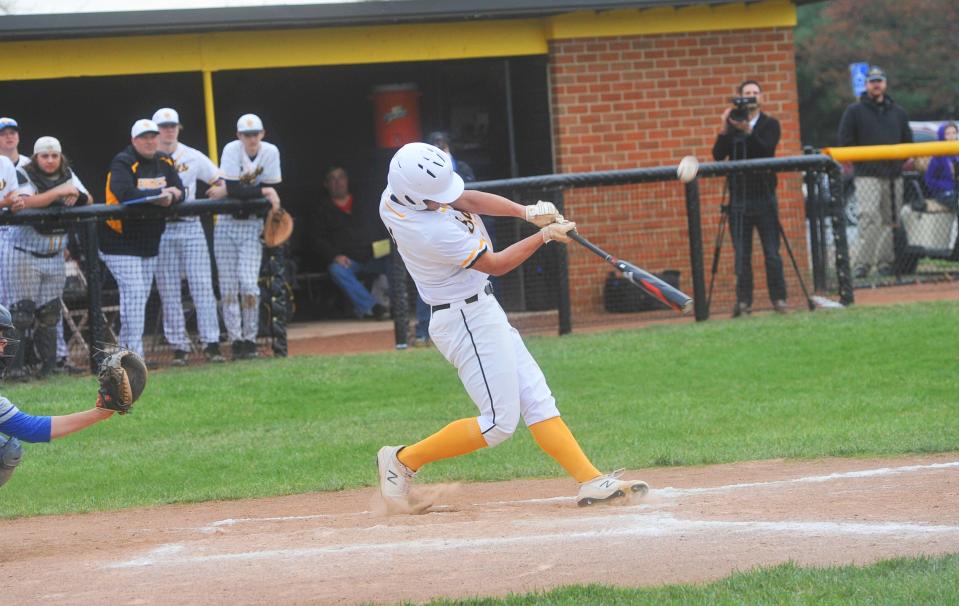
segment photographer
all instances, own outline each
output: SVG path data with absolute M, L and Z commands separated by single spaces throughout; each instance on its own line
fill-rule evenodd
M 768 292 L 776 312 L 785 313 L 788 309 L 782 259 L 780 255 L 779 221 L 775 174 L 731 174 L 727 180 L 730 204 L 721 210 L 728 213 L 735 254 L 735 268 L 737 279 L 737 302 L 733 310 L 733 317 L 751 313 L 753 293 L 752 259 L 753 227 L 758 231 L 763 248 Z M 761 112 L 761 87 L 755 80 L 746 80 L 736 89 L 740 97 L 733 99 L 733 107 L 727 108 L 722 115 L 722 129 L 716 139 L 712 152 L 715 160 L 738 160 L 773 157 L 781 135 L 780 123 L 776 119 Z

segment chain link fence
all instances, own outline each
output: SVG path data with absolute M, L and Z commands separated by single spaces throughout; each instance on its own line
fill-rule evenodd
M 126 206 L 99 204 L 85 207 L 32 209 L 0 214 L 0 299 L 10 311 L 21 342 L 17 356 L 8 363 L 7 380 L 24 379 L 60 372 L 79 372 L 96 368 L 104 353 L 120 346 L 141 351 L 150 366 L 255 357 L 259 355 L 287 355 L 286 326 L 292 303 L 284 248 L 263 248 L 258 239 L 269 202 L 261 200 L 194 201 L 163 208 L 147 204 Z M 129 245 L 155 238 L 157 229 L 162 232 L 156 248 Z M 242 247 L 225 246 L 236 240 L 244 242 Z
M 854 282 L 857 288 L 889 285 L 906 282 L 952 280 L 959 274 L 959 226 L 954 167 L 943 185 L 927 176 L 931 158 L 925 157 L 916 160 L 909 169 L 894 177 L 876 177 L 864 176 L 848 177 L 844 180 L 843 197 Z

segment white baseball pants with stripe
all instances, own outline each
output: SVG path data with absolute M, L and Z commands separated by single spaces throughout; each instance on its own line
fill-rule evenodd
M 101 252 L 100 256 L 108 267 L 118 285 L 120 305 L 120 329 L 118 337 L 118 345 L 144 356 L 143 341 L 146 307 L 156 269 L 158 257 L 144 257 L 106 254 Z
M 228 215 L 219 215 L 214 231 L 214 249 L 218 272 L 223 319 L 230 341 L 255 341 L 258 332 L 259 308 L 259 289 L 258 280 L 262 256 L 260 237 L 263 227 L 263 220 L 259 218 L 237 219 Z
M 186 276 L 197 317 L 197 324 L 200 340 L 207 345 L 219 342 L 219 327 L 217 315 L 217 304 L 212 285 L 211 258 L 201 223 L 193 220 L 168 223 L 160 242 L 156 277 L 158 290 L 162 301 L 164 334 L 168 342 L 179 350 L 190 351 L 190 340 L 186 330 L 182 301 L 181 279 Z
M 518 331 L 509 324 L 507 317 L 495 297 L 481 292 L 476 302 L 467 305 L 464 301 L 451 303 L 449 308 L 432 313 L 429 329 L 431 339 L 442 355 L 456 367 L 462 383 L 479 410 L 479 425 L 487 444 L 492 447 L 509 438 L 517 427 L 520 415 L 528 426 L 560 415 L 543 373 L 527 349 Z

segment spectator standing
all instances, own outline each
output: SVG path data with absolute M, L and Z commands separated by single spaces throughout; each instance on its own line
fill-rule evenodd
M 957 203 L 957 176 L 959 176 L 959 154 L 950 156 L 937 156 L 932 158 L 924 174 L 924 181 L 929 192 L 939 202 L 955 212 L 959 209 L 959 203 Z M 956 141 L 959 134 L 959 126 L 955 123 L 949 122 L 941 125 L 938 130 L 938 140 L 943 141 Z
M 219 215 L 214 231 L 214 251 L 217 264 L 223 317 L 228 336 L 232 343 L 233 360 L 255 358 L 257 354 L 255 342 L 259 326 L 259 286 L 258 281 L 262 256 L 260 237 L 263 227 L 263 219 L 256 217 L 241 217 L 229 215 Z M 232 141 L 225 146 L 221 155 L 221 172 L 225 180 L 227 196 L 237 199 L 266 198 L 275 209 L 280 207 L 280 198 L 276 190 L 282 179 L 279 149 L 264 140 L 265 132 L 262 120 L 254 114 L 244 114 L 237 121 L 237 140 Z
M 119 290 L 120 308 L 120 324 L 119 345 L 144 356 L 143 339 L 146 307 L 157 265 L 160 241 L 165 228 L 165 221 L 162 217 L 136 219 L 108 220 L 98 224 L 100 255 L 115 279 Z M 183 199 L 183 188 L 172 157 L 158 150 L 158 127 L 152 120 L 139 119 L 131 127 L 131 144 L 115 156 L 111 163 L 106 186 L 106 204 L 128 204 L 141 198 L 161 196 L 151 204 L 168 206 Z
M 383 319 L 387 311 L 386 307 L 378 302 L 357 276 L 361 274 L 374 275 L 388 275 L 390 266 L 388 253 L 377 257 L 374 250 L 374 243 L 387 237 L 374 209 L 364 206 L 364 199 L 350 193 L 349 177 L 344 167 L 334 164 L 327 169 L 324 182 L 326 193 L 320 200 L 317 209 L 313 214 L 309 233 L 313 235 L 313 252 L 327 269 L 333 281 L 349 298 L 357 318 Z M 388 243 L 383 253 L 389 252 Z
M 894 272 L 893 229 L 897 222 L 897 203 L 903 199 L 902 160 L 854 162 L 854 182 L 858 207 L 858 241 L 851 254 L 855 278 L 866 278 L 874 268 L 886 276 Z M 867 73 L 867 88 L 858 101 L 846 108 L 840 122 L 838 137 L 840 146 L 888 145 L 914 142 L 906 111 L 887 94 L 887 80 L 885 72 L 877 66 L 872 66 Z
M 776 194 L 777 181 L 774 173 L 765 174 L 731 175 L 728 180 L 729 206 L 723 210 L 728 213 L 735 255 L 736 289 L 737 301 L 733 311 L 733 317 L 751 313 L 753 298 L 752 250 L 754 227 L 758 232 L 764 253 L 767 289 L 775 311 L 785 313 L 788 309 L 783 263 L 780 253 L 778 202 Z M 715 160 L 738 160 L 774 157 L 781 135 L 781 128 L 777 119 L 761 111 L 761 86 L 754 80 L 746 80 L 736 89 L 741 98 L 752 99 L 745 116 L 735 112 L 731 106 L 722 113 L 722 129 L 715 141 L 712 152 Z
M 163 308 L 163 326 L 166 339 L 174 348 L 174 365 L 184 365 L 191 347 L 186 328 L 182 303 L 181 280 L 186 275 L 197 318 L 197 327 L 204 350 L 205 359 L 210 362 L 224 362 L 219 346 L 220 329 L 217 314 L 217 304 L 212 284 L 211 256 L 199 216 L 191 216 L 168 220 L 160 242 L 157 276 L 157 285 Z M 161 108 L 152 116 L 159 129 L 158 149 L 172 157 L 184 188 L 184 201 L 196 200 L 198 180 L 210 185 L 207 195 L 212 198 L 223 198 L 226 194 L 226 188 L 222 181 L 219 168 L 204 154 L 177 141 L 182 128 L 177 111 L 171 108 Z
M 69 233 L 65 226 L 42 226 L 18 225 L 10 227 L 6 236 L 8 249 L 0 268 L 0 279 L 6 287 L 3 304 L 9 307 L 17 337 L 23 345 L 28 335 L 32 335 L 32 343 L 40 362 L 38 375 L 42 377 L 56 371 L 58 358 L 57 337 L 57 326 L 62 320 L 62 306 L 61 299 L 66 279 L 64 257 Z M 43 136 L 36 141 L 33 155 L 19 172 L 21 183 L 19 188 L 24 208 L 68 207 L 85 205 L 92 201 L 88 191 L 71 168 L 59 142 L 55 137 Z M 20 346 L 7 373 L 12 377 L 25 380 L 30 376 L 24 365 L 26 347 Z

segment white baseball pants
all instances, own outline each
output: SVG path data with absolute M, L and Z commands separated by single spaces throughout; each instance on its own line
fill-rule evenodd
M 100 256 L 112 274 L 118 286 L 120 307 L 120 328 L 118 339 L 118 346 L 134 351 L 142 357 L 144 353 L 143 344 L 143 337 L 145 322 L 146 305 L 149 297 L 157 264 L 158 257 L 142 257 L 127 255 L 112 255 L 101 252 Z
M 429 328 L 430 337 L 437 348 L 457 369 L 461 381 L 479 410 L 479 425 L 487 444 L 491 447 L 503 442 L 513 434 L 521 416 L 528 426 L 560 415 L 543 373 L 528 351 L 519 334 L 509 323 L 507 317 L 495 297 L 481 292 L 476 302 L 468 304 L 463 301 L 450 303 L 450 308 L 433 312 Z
M 255 341 L 258 332 L 259 294 L 258 280 L 262 255 L 260 237 L 263 227 L 263 220 L 258 218 L 238 219 L 228 215 L 219 215 L 214 231 L 214 249 L 218 272 L 223 319 L 230 340 Z
M 197 324 L 200 340 L 206 345 L 219 342 L 219 329 L 216 301 L 212 285 L 211 259 L 202 226 L 199 221 L 168 222 L 160 243 L 156 276 L 158 290 L 162 301 L 164 334 L 168 342 L 179 350 L 190 351 L 190 340 L 186 330 L 182 301 L 181 279 L 186 276 L 197 317 Z

